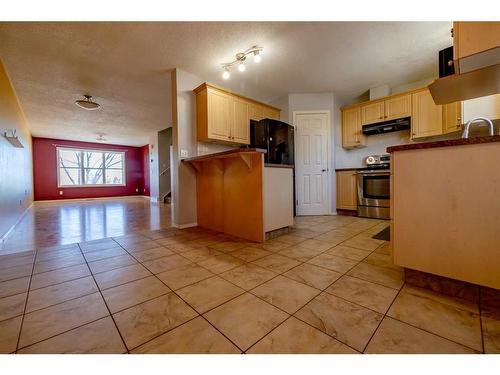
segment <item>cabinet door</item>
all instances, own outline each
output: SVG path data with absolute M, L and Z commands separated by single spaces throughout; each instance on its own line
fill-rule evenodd
M 251 103 L 250 106 L 250 119 L 257 121 L 259 121 L 263 119 L 264 117 L 264 107 L 260 105 L 253 103 Z
M 410 94 L 406 95 L 403 95 L 392 98 L 385 100 L 385 111 L 384 120 L 389 120 L 412 116 L 411 115 L 411 95 Z
M 232 141 L 239 143 L 245 144 L 249 144 L 250 135 L 249 134 L 250 121 L 249 110 L 249 103 L 237 97 L 230 98 L 232 103 L 231 120 L 232 118 L 231 124 L 230 137 Z
M 264 118 L 272 119 L 275 120 L 279 120 L 280 118 L 280 112 L 277 110 L 270 108 L 268 108 L 264 107 Z
M 442 106 L 435 104 L 428 89 L 418 91 L 412 94 L 412 116 L 411 120 L 412 132 L 412 138 L 425 137 L 440 135 L 442 134 Z
M 358 147 L 364 145 L 365 139 L 361 132 L 361 112 L 360 107 L 353 107 L 355 108 L 346 109 L 342 111 L 342 146 L 345 148 L 351 148 Z
M 338 171 L 337 174 L 337 209 L 357 210 L 357 184 L 356 175 L 355 171 Z
M 443 133 L 449 133 L 461 130 L 462 118 L 462 102 L 456 102 L 443 105 Z
M 384 120 L 384 101 L 367 104 L 361 106 L 361 125 L 363 125 L 380 122 Z
M 228 95 L 215 90 L 208 90 L 208 137 L 211 138 L 223 140 L 230 140 L 230 105 L 231 97 Z

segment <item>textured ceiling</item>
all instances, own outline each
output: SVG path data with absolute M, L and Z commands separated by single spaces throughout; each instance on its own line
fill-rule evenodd
M 437 51 L 452 44 L 450 33 L 451 22 L 378 22 L 274 23 L 214 22 L 182 23 L 170 22 L 148 23 L 42 23 L 28 22 L 24 23 L 0 23 L 0 53 L 20 100 L 33 135 L 93 141 L 101 131 L 111 143 L 142 145 L 148 143 L 148 133 L 166 128 L 171 125 L 170 88 L 170 70 L 175 67 L 188 71 L 206 80 L 232 89 L 245 95 L 268 101 L 288 93 L 299 92 L 334 92 L 345 98 L 358 96 L 368 89 L 383 84 L 395 86 L 437 75 Z M 235 53 L 256 44 L 264 47 L 262 63 L 257 65 L 250 61 L 246 73 L 234 71 L 229 82 L 221 79 L 220 63 L 232 60 Z M 103 106 L 99 111 L 87 112 L 72 104 L 85 93 L 91 94 Z

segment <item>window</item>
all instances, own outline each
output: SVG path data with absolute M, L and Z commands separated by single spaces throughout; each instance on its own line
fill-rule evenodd
M 58 162 L 58 187 L 88 186 L 125 186 L 125 153 L 118 151 L 88 150 L 65 148 L 57 148 Z

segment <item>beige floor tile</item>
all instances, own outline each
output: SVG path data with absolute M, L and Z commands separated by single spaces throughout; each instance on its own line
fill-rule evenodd
M 472 312 L 472 313 L 479 314 L 479 304 L 462 298 L 454 297 L 450 296 L 424 288 L 419 288 L 408 284 L 404 287 L 404 291 L 413 295 L 419 296 L 424 298 L 433 300 L 437 302 L 449 305 L 456 308 Z
M 110 258 L 105 259 L 94 262 L 88 263 L 88 265 L 93 274 L 98 274 L 96 273 L 104 272 L 123 267 L 137 263 L 134 258 L 129 255 L 121 256 Z
M 247 353 L 258 354 L 352 354 L 358 352 L 335 339 L 293 317 L 291 317 L 279 326 L 255 345 L 248 350 Z
M 241 248 L 245 247 L 247 245 L 237 242 L 229 241 L 225 241 L 223 242 L 219 242 L 215 244 L 209 246 L 209 248 L 220 251 L 221 252 L 226 253 L 226 254 Z
M 65 249 L 53 251 L 39 252 L 36 257 L 37 262 L 47 261 L 52 259 L 56 259 L 81 254 L 81 250 L 77 247 L 73 248 Z
M 35 274 L 49 271 L 57 269 L 76 265 L 85 263 L 84 257 L 80 254 L 77 254 L 58 258 L 45 261 L 37 262 L 34 267 L 33 272 Z
M 110 239 L 105 239 L 93 241 L 83 242 L 79 244 L 81 249 L 84 253 L 89 252 L 103 250 L 116 247 L 119 247 L 119 244 L 115 241 L 113 239 L 109 238 Z
M 197 249 L 202 248 L 204 248 L 204 246 L 187 241 L 188 242 L 178 243 L 174 243 L 166 245 L 165 246 L 169 249 L 176 253 L 181 254 Z
M 415 290 L 416 288 L 405 287 L 400 293 L 389 310 L 388 315 L 392 317 L 417 327 L 446 338 L 479 351 L 482 351 L 481 332 L 479 315 L 473 312 L 461 309 L 456 306 L 436 300 L 435 297 L 424 292 Z
M 292 258 L 300 262 L 305 262 L 318 255 L 322 253 L 324 250 L 314 249 L 304 248 L 297 245 L 293 245 L 279 252 L 278 254 Z
M 195 317 L 198 314 L 192 309 L 176 295 L 172 293 L 167 294 L 114 314 L 115 321 L 123 337 L 128 348 L 132 349 L 159 335 L 166 332 Z
M 322 252 L 326 251 L 332 247 L 332 245 L 323 241 L 318 240 L 314 239 L 308 239 L 305 241 L 301 242 L 296 246 L 303 248 L 305 248 Z
M 217 276 L 215 276 L 177 290 L 178 295 L 200 313 L 203 313 L 245 292 L 240 288 Z
M 283 242 L 281 242 L 277 240 L 268 240 L 261 244 L 255 244 L 250 246 L 257 247 L 258 247 L 271 252 L 278 252 L 290 246 L 291 246 L 291 244 Z
M 94 322 L 87 324 L 25 348 L 17 352 L 23 354 L 104 354 L 125 353 L 126 349 L 114 324 L 110 317 L 105 317 Z
M 374 252 L 364 259 L 364 262 L 377 266 L 382 267 L 390 268 L 399 271 L 403 271 L 403 268 L 394 264 L 392 260 L 392 256 L 387 254 L 382 254 Z
M 398 290 L 387 287 L 356 278 L 345 275 L 328 288 L 325 291 L 329 293 L 345 299 L 376 311 L 380 313 L 385 314 L 398 292 Z
M 167 256 L 168 256 L 176 254 L 171 250 L 165 247 L 157 247 L 150 249 L 136 252 L 132 254 L 134 258 L 138 260 L 139 262 L 143 262 L 152 260 Z
M 236 258 L 226 254 L 222 254 L 198 262 L 199 265 L 203 267 L 216 274 L 222 273 L 229 270 L 237 267 L 243 264 L 244 262 L 243 260 Z
M 276 276 L 276 273 L 264 268 L 249 263 L 220 274 L 221 277 L 238 286 L 246 290 L 249 290 L 263 283 Z
M 157 277 L 173 290 L 175 290 L 208 278 L 214 276 L 211 272 L 195 264 L 191 264 L 186 266 L 185 266 L 161 273 L 157 274 Z
M 31 275 L 32 269 L 33 268 L 31 264 L 27 264 L 29 265 L 23 265 L 2 269 L 0 269 L 0 282 L 6 281 Z
M 197 249 L 182 253 L 182 256 L 196 263 L 209 259 L 218 255 L 222 255 L 224 253 L 219 252 L 219 251 L 207 248 L 201 248 Z
M 248 293 L 246 293 L 205 314 L 205 316 L 212 324 L 241 349 L 245 350 L 277 326 L 289 316 L 280 310 L 252 295 Z
M 257 287 L 251 291 L 251 293 L 263 299 L 267 302 L 291 314 L 295 312 L 321 292 L 319 290 L 282 276 L 279 276 Z
M 300 262 L 294 259 L 284 256 L 277 254 L 273 254 L 266 257 L 260 259 L 251 263 L 268 269 L 274 272 L 279 273 L 283 273 L 300 264 Z
M 97 283 L 100 289 L 103 290 L 107 289 L 136 280 L 144 278 L 152 275 L 145 267 L 140 264 L 132 264 L 132 265 L 100 273 L 94 276 Z
M 19 347 L 21 348 L 85 324 L 104 317 L 109 314 L 100 293 L 96 293 L 68 301 L 63 303 L 30 313 L 25 315 L 21 334 Z
M 0 256 L 0 269 L 10 268 L 13 267 L 25 265 L 32 265 L 34 260 L 34 256 L 35 255 L 32 254 L 25 256 L 15 256 L 11 257 L 5 256 Z
M 359 235 L 349 239 L 342 243 L 342 245 L 357 248 L 359 249 L 372 251 L 378 248 L 383 242 L 383 241 L 372 239 L 371 236 Z
M 366 345 L 382 319 L 383 315 L 329 294 L 322 293 L 297 312 L 295 316 L 317 328 L 329 335 L 354 348 L 359 351 L 363 351 Z
M 342 274 L 335 271 L 330 270 L 310 264 L 305 263 L 290 270 L 283 274 L 286 276 L 301 283 L 306 284 L 317 289 L 323 290 L 339 278 Z
M 112 248 L 93 251 L 85 253 L 84 254 L 85 260 L 86 258 L 87 262 L 91 262 L 103 259 L 126 255 L 127 253 L 124 249 L 118 246 Z
M 133 352 L 135 354 L 142 353 L 157 354 L 168 353 L 201 354 L 215 354 L 213 353 L 223 354 L 240 353 L 240 350 L 212 326 L 203 317 L 198 317 L 136 348 Z
M 170 292 L 170 289 L 154 276 L 144 278 L 101 291 L 111 312 L 111 314 L 129 307 Z
M 390 242 L 386 242 L 383 244 L 378 248 L 373 252 L 375 253 L 389 255 L 391 254 L 391 244 Z
M 2 321 L 0 321 L 0 354 L 5 354 L 14 352 L 16 349 L 18 337 L 21 326 L 22 316 L 17 317 Z
M 81 265 L 72 266 L 43 273 L 37 274 L 32 276 L 31 285 L 31 290 L 37 289 L 53 285 L 91 275 L 89 268 L 86 264 L 79 264 Z
M 272 254 L 272 252 L 262 249 L 248 246 L 231 252 L 231 256 L 241 259 L 247 262 L 250 262 L 264 257 Z
M 352 276 L 368 281 L 376 283 L 396 289 L 400 289 L 404 281 L 403 272 L 390 269 L 382 267 L 375 266 L 364 262 L 361 262 L 351 270 L 348 273 L 348 275 Z
M 319 240 L 327 243 L 332 246 L 332 247 L 337 245 L 349 238 L 351 235 L 344 234 L 339 232 L 335 230 L 319 235 L 314 239 Z
M 472 349 L 465 347 L 454 342 L 432 334 L 389 317 L 385 317 L 366 349 L 365 353 L 390 354 L 437 354 L 476 353 Z
M 4 320 L 23 314 L 24 310 L 27 293 L 22 293 L 6 297 L 0 299 L 0 321 Z
M 312 264 L 332 270 L 338 272 L 343 273 L 347 272 L 355 266 L 358 262 L 350 259 L 337 256 L 329 254 L 323 254 L 311 259 L 308 263 Z
M 26 307 L 26 313 L 53 305 L 75 298 L 94 293 L 98 291 L 97 287 L 92 276 L 86 277 L 54 285 L 39 289 L 33 290 L 29 293 L 28 300 Z
M 485 353 L 490 354 L 500 354 L 500 320 L 494 319 L 488 317 L 482 316 L 482 327 L 484 339 L 484 349 Z
M 346 258 L 357 261 L 360 261 L 365 258 L 371 253 L 370 251 L 358 249 L 351 247 L 341 245 L 337 245 L 326 252 L 328 254 Z
M 122 247 L 131 253 L 133 253 L 151 249 L 159 247 L 160 245 L 159 243 L 155 241 L 149 240 L 150 241 L 145 241 L 133 244 L 130 244 Z
M 21 277 L 23 278 L 14 279 L 6 281 L 0 283 L 0 298 L 1 298 L 17 294 L 22 293 L 27 291 L 29 286 L 30 277 Z
M 277 239 L 281 242 L 292 244 L 296 245 L 297 244 L 305 241 L 307 239 L 293 234 L 285 234 L 287 235 L 279 236 Z
M 167 271 L 177 268 L 192 264 L 192 262 L 185 258 L 181 256 L 176 254 L 177 255 L 173 255 L 156 259 L 154 260 L 144 262 L 143 265 L 147 268 L 153 273 L 156 274 Z

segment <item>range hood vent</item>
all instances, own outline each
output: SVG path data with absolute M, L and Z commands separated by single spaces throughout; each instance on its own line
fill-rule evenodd
M 373 135 L 386 133 L 398 131 L 409 130 L 411 127 L 411 117 L 406 117 L 404 118 L 396 119 L 373 124 L 366 125 L 362 126 L 362 133 L 366 135 Z

